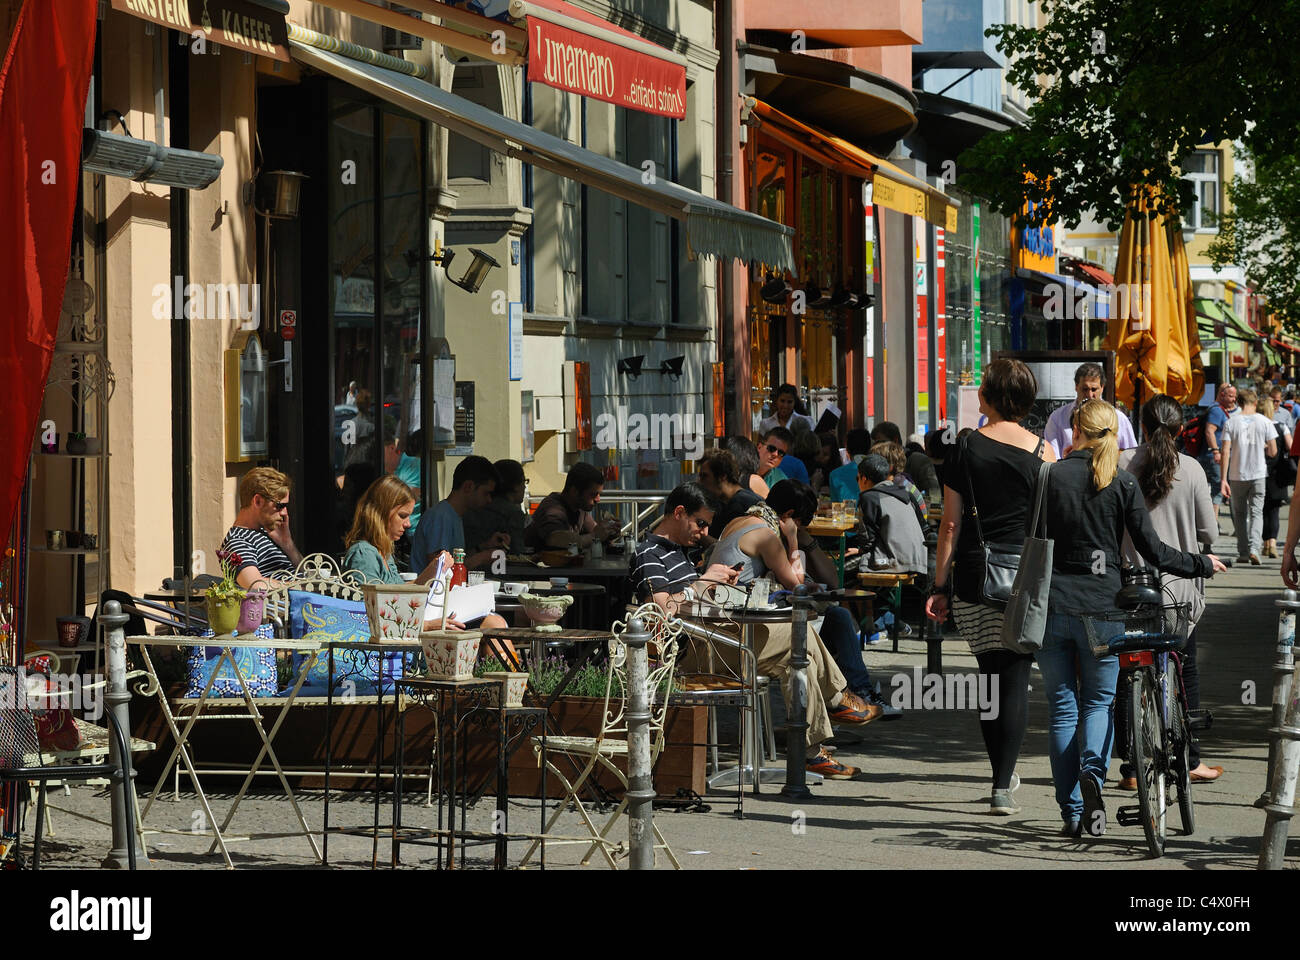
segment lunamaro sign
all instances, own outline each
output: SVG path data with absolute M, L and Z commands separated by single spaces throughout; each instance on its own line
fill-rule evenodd
M 112 0 L 113 9 L 192 35 L 202 33 L 205 41 L 286 62 L 290 60 L 287 49 L 287 29 L 283 13 L 278 14 L 271 8 L 280 4 L 264 4 L 252 0 Z
M 678 119 L 685 118 L 686 74 L 684 66 L 645 54 L 529 15 L 526 19 L 529 40 L 528 79 L 630 109 Z

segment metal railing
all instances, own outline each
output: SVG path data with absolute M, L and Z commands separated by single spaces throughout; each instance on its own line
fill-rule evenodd
M 602 492 L 598 507 L 598 512 L 615 515 L 620 523 L 620 533 L 626 538 L 630 537 L 633 543 L 641 543 L 643 526 L 648 527 L 658 518 L 670 490 L 648 489 L 644 490 L 607 490 Z M 542 500 L 543 496 L 529 496 L 527 500 L 530 509 Z

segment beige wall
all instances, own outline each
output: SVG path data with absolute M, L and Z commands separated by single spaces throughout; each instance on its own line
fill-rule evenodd
M 155 317 L 155 286 L 170 286 L 169 189 L 106 176 L 106 228 L 107 288 L 101 292 L 107 307 L 108 355 L 118 383 L 110 408 L 111 453 L 110 480 L 110 544 L 113 587 L 136 593 L 157 587 L 172 571 L 172 446 L 170 320 Z M 152 138 L 154 131 L 153 66 L 154 46 L 140 19 L 112 14 L 103 21 L 103 104 L 121 111 L 133 136 Z

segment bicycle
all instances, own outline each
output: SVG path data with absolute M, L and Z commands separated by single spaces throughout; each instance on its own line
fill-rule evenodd
M 1122 826 L 1142 825 L 1151 855 L 1158 858 L 1164 854 L 1167 828 L 1166 814 L 1171 794 L 1176 798 L 1183 834 L 1189 836 L 1195 831 L 1195 815 L 1190 782 L 1190 747 L 1193 730 L 1207 728 L 1210 719 L 1207 711 L 1198 711 L 1194 718 L 1187 705 L 1180 652 L 1186 647 L 1190 622 L 1190 605 L 1165 602 L 1161 591 L 1152 585 L 1154 577 L 1141 571 L 1116 594 L 1117 612 L 1093 615 L 1085 620 L 1093 653 L 1099 657 L 1118 655 L 1120 669 L 1116 700 L 1117 719 L 1127 720 L 1127 759 L 1135 766 L 1138 805 L 1118 808 L 1115 819 Z M 1093 621 L 1124 622 L 1125 631 L 1100 641 L 1093 631 Z

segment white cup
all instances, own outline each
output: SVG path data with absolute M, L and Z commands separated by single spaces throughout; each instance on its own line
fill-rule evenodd
M 527 590 L 527 584 L 522 582 L 504 582 L 502 585 L 502 592 L 508 596 L 518 596 Z

